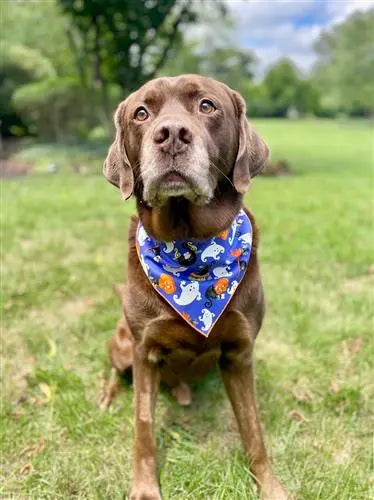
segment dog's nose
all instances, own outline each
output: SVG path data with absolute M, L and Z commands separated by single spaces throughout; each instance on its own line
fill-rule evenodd
M 182 153 L 192 141 L 192 134 L 188 127 L 184 125 L 173 122 L 164 122 L 155 130 L 153 138 L 155 144 L 157 144 L 161 151 L 173 154 Z

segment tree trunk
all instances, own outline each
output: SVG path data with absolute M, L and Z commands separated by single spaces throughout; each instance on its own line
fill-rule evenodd
M 100 90 L 101 105 L 105 123 L 105 127 L 109 130 L 110 118 L 110 106 L 107 88 L 107 84 L 102 74 L 102 61 L 100 51 L 100 35 L 101 37 L 100 23 L 97 15 L 93 17 L 94 29 L 94 66 L 93 70 L 94 86 Z

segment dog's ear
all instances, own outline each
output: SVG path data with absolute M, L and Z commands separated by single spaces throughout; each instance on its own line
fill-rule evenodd
M 116 129 L 116 134 L 115 139 L 109 149 L 103 168 L 103 172 L 108 181 L 119 188 L 123 199 L 126 200 L 132 195 L 134 184 L 134 178 L 132 169 L 126 153 L 124 141 L 124 131 L 123 118 L 125 102 L 122 102 L 117 109 L 114 116 L 114 121 Z
M 237 118 L 239 122 L 239 143 L 237 155 L 233 171 L 233 183 L 235 188 L 239 193 L 244 194 L 248 191 L 250 179 L 260 173 L 265 164 L 269 154 L 269 150 L 267 146 L 249 123 L 246 117 L 246 105 L 244 100 L 239 93 L 234 92 L 234 99 L 236 106 Z

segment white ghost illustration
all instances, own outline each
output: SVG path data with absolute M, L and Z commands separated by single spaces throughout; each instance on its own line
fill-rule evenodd
M 148 276 L 149 266 L 145 261 L 144 256 L 144 255 L 141 255 L 140 257 L 140 261 L 143 268 L 143 269 Z
M 232 275 L 232 272 L 230 271 L 228 266 L 218 266 L 212 269 L 214 276 L 218 278 L 224 277 L 228 277 Z
M 206 258 L 211 257 L 215 259 L 213 260 L 218 260 L 220 254 L 224 252 L 224 247 L 220 245 L 219 245 L 213 240 L 212 239 L 212 243 L 202 252 L 201 257 L 202 262 L 206 262 Z
M 143 226 L 141 226 L 138 231 L 138 241 L 140 246 L 143 246 L 148 238 L 148 236 Z
M 216 315 L 207 309 L 205 308 L 203 309 L 202 310 L 202 315 L 198 317 L 199 320 L 204 323 L 204 325 L 201 329 L 204 331 L 209 331 L 212 325 L 213 319 L 215 316 Z
M 239 238 L 239 242 L 240 241 L 246 244 L 251 245 L 252 241 L 252 233 L 250 232 L 242 234 Z
M 192 281 L 187 283 L 184 281 L 182 281 L 180 286 L 181 290 L 180 296 L 174 295 L 173 298 L 175 302 L 179 305 L 190 305 L 193 301 L 197 300 L 197 301 L 201 300 L 201 294 L 199 290 L 199 283 L 196 281 Z

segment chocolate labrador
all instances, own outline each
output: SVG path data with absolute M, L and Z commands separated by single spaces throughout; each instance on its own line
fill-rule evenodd
M 256 407 L 252 354 L 253 346 L 264 316 L 264 300 L 257 256 L 258 234 L 253 216 L 243 206 L 243 195 L 247 192 L 251 179 L 261 171 L 268 156 L 268 148 L 247 121 L 245 103 L 241 95 L 222 83 L 196 74 L 154 79 L 147 83 L 120 104 L 115 114 L 116 136 L 104 164 L 104 176 L 119 189 L 124 200 L 135 195 L 138 215 L 132 217 L 129 230 L 128 283 L 119 288 L 124 314 L 110 343 L 110 356 L 115 372 L 123 372 L 133 367 L 136 403 L 135 422 L 135 444 L 132 486 L 130 496 L 132 500 L 161 498 L 156 467 L 156 446 L 153 427 L 155 406 L 160 380 L 166 381 L 179 404 L 189 404 L 192 397 L 187 382 L 202 376 L 218 363 L 226 390 L 234 411 L 249 462 L 263 499 L 280 500 L 289 498 L 289 494 L 273 474 L 265 449 Z M 107 407 L 114 392 L 113 378 L 102 396 L 101 405 Z

